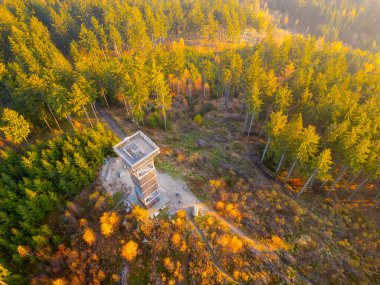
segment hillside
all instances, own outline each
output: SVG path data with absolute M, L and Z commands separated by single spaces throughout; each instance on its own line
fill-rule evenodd
M 75 1 L 5 0 L 0 6 L 0 284 L 284 284 L 377 284 L 380 279 L 379 239 L 380 211 L 380 54 L 376 52 L 376 20 L 366 21 L 371 3 L 341 2 L 334 4 L 310 1 L 306 6 L 290 1 L 183 1 L 177 0 L 159 1 L 109 0 Z M 160 183 L 170 182 L 171 197 L 179 197 L 183 186 L 191 199 L 160 212 L 156 218 L 149 219 L 148 211 L 137 206 L 129 213 L 125 203 L 133 185 L 123 188 L 111 183 L 105 185 L 104 170 L 116 156 L 112 148 L 121 138 L 142 130 L 159 146 L 161 153 L 155 159 Z M 325 34 L 325 38 L 297 35 L 279 28 L 308 29 L 315 35 Z M 189 206 L 196 200 L 201 214 L 193 218 Z M 341 17 L 346 20 L 344 27 L 335 26 Z M 309 18 L 307 13 L 316 13 L 319 17 Z M 347 13 L 338 13 L 344 5 Z

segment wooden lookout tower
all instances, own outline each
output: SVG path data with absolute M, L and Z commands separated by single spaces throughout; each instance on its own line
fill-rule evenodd
M 148 209 L 160 200 L 160 194 L 158 190 L 158 186 L 154 162 L 154 157 L 159 154 L 159 147 L 147 136 L 140 131 L 128 137 L 113 147 L 116 153 L 126 164 L 129 170 L 134 187 L 135 192 L 138 199 L 144 207 Z

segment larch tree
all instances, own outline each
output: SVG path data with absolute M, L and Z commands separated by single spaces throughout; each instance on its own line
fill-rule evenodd
M 151 93 L 153 93 L 154 103 L 157 109 L 161 112 L 163 119 L 165 131 L 167 130 L 167 110 L 169 110 L 171 106 L 171 96 L 169 87 L 160 68 L 156 64 L 153 60 L 152 66 L 150 70 L 150 82 L 149 82 Z
M 285 129 L 281 138 L 279 141 L 279 145 L 277 149 L 277 153 L 280 157 L 276 170 L 276 174 L 279 172 L 284 161 L 285 156 L 288 152 L 290 158 L 296 157 L 294 153 L 298 146 L 302 132 L 303 128 L 303 123 L 302 114 L 300 113 L 291 118 Z
M 307 188 L 311 188 L 315 178 L 317 177 L 319 180 L 323 181 L 328 179 L 330 175 L 329 172 L 331 168 L 332 163 L 331 150 L 329 149 L 325 149 L 313 160 L 311 168 L 313 168 L 312 173 L 302 188 L 298 193 L 297 196 L 299 197 Z
M 210 85 L 209 82 L 212 82 L 214 79 L 214 67 L 212 61 L 208 59 L 205 59 L 200 62 L 200 66 L 199 70 L 201 75 L 202 81 L 202 98 L 205 98 L 206 94 L 206 84 Z
M 180 39 L 178 43 L 174 42 L 172 46 L 172 52 L 173 54 L 171 58 L 171 68 L 173 71 L 176 77 L 177 81 L 177 96 L 179 96 L 180 92 L 180 80 L 181 76 L 184 71 L 185 67 L 185 50 L 184 52 L 185 45 L 183 39 Z
M 2 115 L 0 125 L 0 129 L 3 133 L 7 139 L 14 143 L 18 144 L 25 140 L 27 141 L 27 138 L 30 132 L 31 126 L 24 118 L 23 116 L 19 114 L 15 111 L 7 108 L 5 108 Z
M 247 111 L 246 112 L 246 117 L 244 125 L 244 134 L 246 131 L 246 125 L 248 122 L 248 115 L 252 116 L 251 117 L 247 134 L 248 137 L 250 134 L 252 125 L 254 118 L 258 116 L 261 111 L 261 109 L 263 102 L 261 98 L 261 94 L 259 84 L 256 80 L 252 86 L 249 93 L 247 93 L 246 100 L 245 98 Z
M 285 87 L 280 87 L 276 93 L 275 92 L 274 107 L 276 111 L 280 111 L 287 112 L 289 107 L 291 106 L 293 100 L 291 91 L 287 85 L 283 86 Z
M 310 125 L 303 129 L 299 137 L 299 140 L 297 140 L 294 149 L 295 158 L 293 162 L 289 171 L 288 172 L 286 180 L 290 178 L 296 164 L 298 161 L 300 168 L 307 168 L 311 162 L 315 155 L 318 149 L 320 137 L 316 131 L 315 126 Z
M 271 112 L 269 121 L 267 122 L 266 127 L 266 131 L 268 135 L 268 139 L 261 158 L 261 162 L 263 162 L 268 149 L 272 139 L 273 137 L 275 140 L 280 138 L 282 133 L 285 129 L 287 125 L 287 115 L 284 115 L 282 111 L 277 111 L 279 112 Z
M 91 127 L 93 127 L 92 122 L 89 116 L 86 106 L 92 103 L 95 92 L 94 88 L 92 86 L 91 82 L 88 82 L 84 77 L 80 76 L 77 80 L 72 86 L 69 95 L 69 102 L 72 110 L 75 114 L 80 115 L 85 114 Z M 93 110 L 94 114 L 95 116 L 95 110 Z

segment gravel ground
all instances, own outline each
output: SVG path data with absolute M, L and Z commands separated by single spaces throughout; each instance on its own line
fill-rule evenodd
M 167 196 L 170 200 L 170 203 L 168 209 L 170 214 L 181 209 L 186 209 L 193 206 L 194 204 L 198 204 L 202 203 L 198 199 L 189 189 L 185 182 L 177 178 L 174 178 L 164 172 L 156 171 L 159 188 L 159 192 L 163 195 Z M 108 193 L 112 195 L 117 192 L 126 190 L 128 195 L 132 188 L 132 181 L 129 173 L 127 169 L 123 169 L 123 164 L 121 158 L 111 158 L 103 167 L 104 171 L 102 171 L 102 181 Z M 123 177 L 119 177 L 119 172 L 124 170 L 125 174 Z

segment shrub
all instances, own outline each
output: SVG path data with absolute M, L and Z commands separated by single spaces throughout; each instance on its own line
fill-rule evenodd
M 203 123 L 203 119 L 201 114 L 197 114 L 194 118 L 194 122 L 198 124 L 199 125 L 201 125 Z
M 181 153 L 180 152 L 177 156 L 177 161 L 179 162 L 183 162 L 185 158 L 183 154 Z

